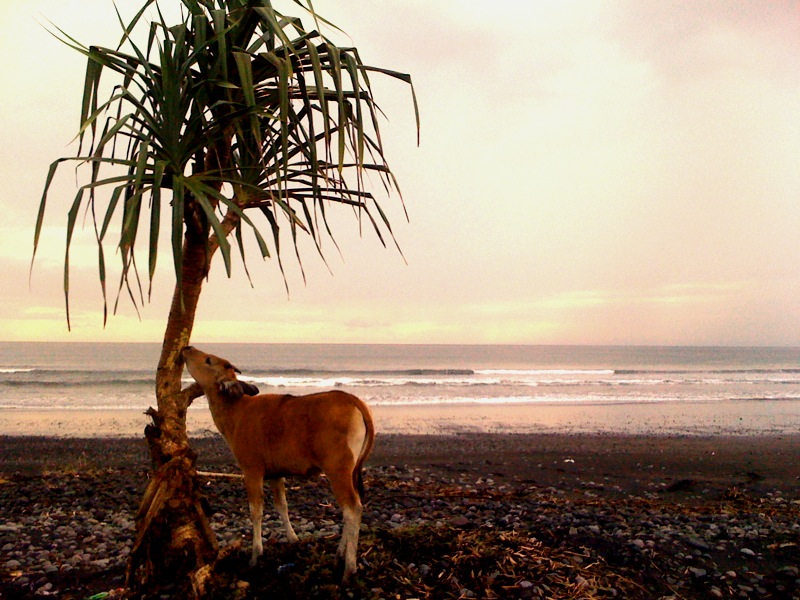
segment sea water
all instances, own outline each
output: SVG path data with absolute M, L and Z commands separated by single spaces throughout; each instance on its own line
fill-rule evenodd
M 608 404 L 742 402 L 785 402 L 800 414 L 800 348 L 572 346 L 256 344 L 200 344 L 201 349 L 227 358 L 242 371 L 242 378 L 257 385 L 265 393 L 301 394 L 333 388 L 351 391 L 373 406 L 438 406 L 464 404 L 484 406 L 490 412 L 493 405 Z M 105 343 L 45 343 L 1 342 L 0 347 L 0 409 L 144 409 L 154 404 L 154 372 L 161 349 L 155 344 Z M 205 407 L 201 398 L 192 408 Z

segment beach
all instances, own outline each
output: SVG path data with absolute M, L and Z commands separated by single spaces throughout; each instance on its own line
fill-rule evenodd
M 464 407 L 445 416 L 426 409 L 398 412 L 375 410 L 381 429 L 366 471 L 367 498 L 360 551 L 363 558 L 357 589 L 366 597 L 466 597 L 799 598 L 798 556 L 800 545 L 800 435 L 684 434 L 588 432 L 539 421 L 539 431 L 522 431 L 533 424 L 510 420 L 503 433 L 498 426 L 506 416 L 500 410 L 486 419 Z M 0 411 L 0 507 L 0 597 L 84 598 L 97 593 L 119 593 L 134 529 L 134 515 L 148 478 L 149 458 L 140 430 L 143 416 L 126 411 Z M 299 564 L 298 550 L 282 543 L 277 517 L 268 510 L 265 531 L 273 531 L 261 569 L 247 568 L 250 529 L 241 481 L 212 474 L 238 472 L 228 449 L 215 432 L 206 411 L 190 411 L 189 421 L 200 470 L 207 474 L 203 489 L 211 507 L 211 521 L 223 547 L 234 549 L 228 562 L 233 588 L 239 597 L 257 597 L 275 585 L 275 569 Z M 323 564 L 333 555 L 340 517 L 324 482 L 293 481 L 289 490 L 290 511 L 305 549 L 299 553 Z M 454 570 L 477 548 L 519 548 L 518 566 L 509 571 L 504 552 L 483 556 L 493 569 Z M 325 586 L 302 588 L 306 597 L 338 597 Z M 439 552 L 453 552 L 452 569 L 434 558 Z M 289 595 L 303 585 L 278 578 Z M 402 548 L 412 535 L 414 551 Z
M 765 435 L 790 435 L 800 431 L 797 403 L 778 400 L 770 401 L 749 402 L 729 401 L 681 403 L 557 404 L 482 404 L 456 403 L 444 405 L 372 405 L 378 432 L 392 434 L 437 435 L 461 432 L 494 433 L 601 433 L 620 435 L 725 435 L 742 436 Z M 101 409 L 6 409 L 0 408 L 0 433 L 11 436 L 106 437 L 134 437 L 142 434 L 148 419 L 141 410 L 105 408 Z M 216 433 L 210 414 L 206 407 L 192 406 L 187 415 L 187 428 L 190 435 L 201 436 Z

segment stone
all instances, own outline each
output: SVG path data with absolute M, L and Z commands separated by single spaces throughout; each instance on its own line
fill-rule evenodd
M 466 517 L 459 515 L 451 518 L 450 523 L 455 527 L 463 527 L 469 524 L 471 522 Z
M 712 548 L 703 540 L 697 537 L 690 537 L 685 540 L 689 546 L 696 549 L 707 551 Z
M 693 577 L 698 579 L 705 578 L 707 574 L 707 572 L 705 569 L 697 567 L 688 567 L 688 571 Z

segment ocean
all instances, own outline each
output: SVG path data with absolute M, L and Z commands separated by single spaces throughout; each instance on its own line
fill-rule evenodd
M 748 419 L 751 432 L 800 432 L 800 348 L 571 346 L 446 345 L 229 344 L 197 344 L 202 350 L 223 356 L 242 370 L 242 379 L 255 383 L 262 392 L 300 394 L 333 388 L 348 390 L 375 407 L 426 407 L 434 413 L 467 405 L 491 418 L 495 410 L 517 407 L 519 414 L 555 406 L 590 407 L 616 407 L 615 414 L 631 412 L 644 405 L 659 405 L 661 413 L 683 414 L 690 406 L 706 406 L 701 415 L 713 414 L 715 405 L 727 418 Z M 160 349 L 157 344 L 0 342 L 0 410 L 143 410 L 154 404 L 154 372 Z M 204 397 L 194 402 L 191 411 L 207 408 Z M 601 422 L 606 411 L 593 416 Z

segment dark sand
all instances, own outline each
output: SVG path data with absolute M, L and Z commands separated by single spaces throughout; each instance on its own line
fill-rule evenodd
M 633 494 L 691 479 L 694 488 L 718 492 L 734 486 L 743 486 L 757 490 L 780 490 L 785 495 L 800 496 L 800 436 L 731 436 L 709 437 L 687 436 L 631 436 L 603 434 L 509 434 L 464 433 L 451 435 L 380 435 L 367 466 L 390 466 L 420 468 L 445 478 L 464 473 L 508 483 L 524 483 L 566 489 L 581 482 L 594 481 Z M 111 438 L 99 440 L 80 438 L 0 437 L 0 473 L 6 476 L 16 472 L 35 474 L 52 471 L 107 468 L 148 469 L 149 459 L 143 438 Z M 199 454 L 198 468 L 236 471 L 229 449 L 218 435 L 194 439 L 193 445 Z

